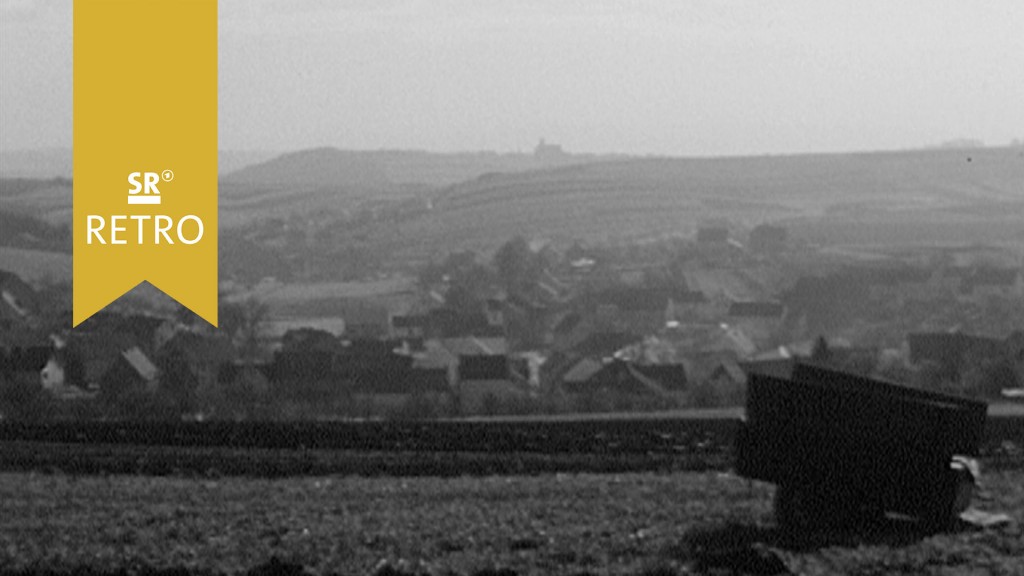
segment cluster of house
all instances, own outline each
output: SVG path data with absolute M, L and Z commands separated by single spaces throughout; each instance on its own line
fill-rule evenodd
M 688 286 L 684 281 L 649 281 L 658 264 L 622 262 L 613 267 L 597 266 L 596 259 L 583 252 L 566 255 L 561 273 L 544 268 L 532 292 L 509 295 L 497 290 L 479 296 L 479 310 L 457 309 L 441 290 L 430 288 L 420 295 L 426 303 L 397 313 L 370 304 L 345 307 L 344 333 L 293 327 L 274 338 L 265 357 L 241 359 L 238 347 L 224 332 L 147 315 L 98 314 L 72 331 L 45 332 L 33 322 L 33 311 L 43 306 L 32 288 L 10 273 L 0 273 L 0 373 L 35 379 L 56 397 L 68 400 L 90 399 L 112 381 L 149 392 L 160 388 L 160 359 L 172 353 L 185 363 L 199 389 L 246 390 L 301 412 L 311 406 L 341 415 L 382 416 L 428 405 L 435 416 L 538 411 L 618 410 L 742 404 L 748 372 L 783 372 L 797 359 L 815 354 L 818 327 L 876 316 L 886 321 L 877 304 L 945 298 L 1024 297 L 1024 282 L 1019 268 L 983 266 L 844 265 L 825 275 L 802 277 L 772 298 L 741 298 L 724 289 L 714 292 Z M 1024 382 L 1024 346 L 1019 332 L 1005 340 L 944 331 L 927 331 L 909 334 L 898 359 L 912 368 L 935 363 L 957 376 L 977 358 L 1009 358 Z M 700 255 L 719 263 L 783 252 L 787 242 L 785 228 L 762 225 L 751 231 L 746 247 L 732 240 L 726 228 L 701 228 L 695 241 Z M 830 362 L 872 372 L 892 350 L 827 340 Z
M 911 333 L 907 337 L 910 360 L 916 365 L 928 364 L 937 368 L 942 376 L 952 381 L 960 381 L 968 370 L 981 366 L 999 363 L 1016 374 L 1018 387 L 1024 388 L 1024 329 L 1020 329 L 1003 338 L 964 334 L 959 332 L 935 332 Z M 1005 395 L 1014 396 L 1020 393 L 1007 389 Z
M 182 352 L 198 379 L 216 374 L 218 363 L 230 361 L 234 356 L 233 346 L 222 336 L 199 334 L 183 327 L 174 320 L 144 315 L 125 315 L 103 312 L 91 318 L 74 330 L 53 332 L 44 337 L 18 332 L 0 348 L 0 372 L 12 379 L 26 380 L 36 378 L 43 388 L 59 399 L 70 400 L 94 398 L 104 385 L 112 382 L 154 393 L 160 382 L 160 372 L 154 359 L 172 349 Z
M 689 347 L 685 339 L 642 337 L 652 327 L 666 327 L 666 317 L 678 322 L 697 314 L 705 299 L 695 292 L 636 288 L 611 290 L 593 297 L 594 314 L 565 314 L 554 332 L 551 351 L 512 352 L 501 328 L 502 307 L 492 300 L 481 323 L 464 326 L 450 310 L 438 309 L 419 315 L 391 315 L 385 337 L 344 339 L 319 329 L 299 329 L 286 332 L 270 358 L 241 361 L 237 349 L 226 335 L 209 327 L 187 326 L 171 318 L 101 312 L 74 329 L 46 334 L 32 331 L 30 310 L 38 304 L 30 287 L 8 277 L 4 282 L 4 341 L 0 349 L 0 372 L 13 378 L 35 380 L 56 398 L 69 401 L 94 399 L 104 387 L 154 392 L 160 385 L 159 358 L 172 353 L 183 359 L 198 387 L 231 389 L 244 380 L 247 386 L 286 403 L 291 399 L 336 408 L 339 401 L 358 407 L 363 415 L 384 415 L 399 411 L 413 398 L 426 401 L 439 414 L 477 414 L 532 411 L 542 407 L 568 409 L 593 406 L 592 395 L 603 394 L 619 401 L 612 405 L 628 408 L 636 404 L 622 404 L 623 398 L 644 399 L 652 406 L 673 406 L 685 403 L 692 386 L 692 364 L 674 350 Z M 743 354 L 753 351 L 751 342 L 723 328 L 709 325 L 708 347 Z M 780 314 L 779 306 L 736 305 L 736 318 Z

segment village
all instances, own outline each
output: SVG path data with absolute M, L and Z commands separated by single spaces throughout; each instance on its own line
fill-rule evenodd
M 466 250 L 420 267 L 415 279 L 376 295 L 371 282 L 363 294 L 316 301 L 315 310 L 284 320 L 256 289 L 221 298 L 220 328 L 214 328 L 182 307 L 170 315 L 127 307 L 98 314 L 73 330 L 59 290 L 39 290 L 10 272 L 0 272 L 0 380 L 5 388 L 0 414 L 7 419 L 376 419 L 655 411 L 743 406 L 748 373 L 786 374 L 799 358 L 916 387 L 1002 402 L 1019 399 L 1024 378 L 1024 285 L 1019 258 L 1009 251 L 991 247 L 896 249 L 884 254 L 823 249 L 789 238 L 785 226 L 762 224 L 746 230 L 720 225 L 701 226 L 692 237 L 674 237 L 614 246 L 577 242 L 561 248 L 537 239 L 511 238 L 489 258 Z M 291 312 L 302 312 L 302 302 L 290 304 Z M 265 278 L 255 288 L 276 282 Z

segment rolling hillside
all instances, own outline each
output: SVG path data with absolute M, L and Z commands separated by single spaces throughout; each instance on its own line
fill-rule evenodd
M 70 179 L 61 178 L 43 179 L 9 178 L 0 178 L 0 212 L 8 212 L 45 221 L 51 224 L 70 224 L 72 217 L 72 184 Z
M 1024 205 L 1024 148 L 995 148 L 981 150 L 935 150 L 904 152 L 709 159 L 641 159 L 598 163 L 525 173 L 487 176 L 450 187 L 436 196 L 431 213 L 402 227 L 400 241 L 419 252 L 457 247 L 491 248 L 516 234 L 568 239 L 575 238 L 603 239 L 678 233 L 690 234 L 701 221 L 724 219 L 741 226 L 780 220 L 798 223 L 823 216 L 870 220 L 881 214 L 900 216 L 895 219 L 941 219 L 1006 220 L 1024 231 L 1023 212 L 1006 208 Z M 998 210 L 977 210 L 992 205 L 1003 206 Z
M 844 241 L 856 241 L 861 231 L 875 225 L 881 241 L 896 231 L 911 240 L 977 242 L 996 237 L 1024 238 L 1024 147 L 709 159 L 564 157 L 551 165 L 530 155 L 434 154 L 415 152 L 348 152 L 325 148 L 285 155 L 224 176 L 220 188 L 221 222 L 225 229 L 267 216 L 348 211 L 360 203 L 389 203 L 415 195 L 432 201 L 430 206 L 392 223 L 367 223 L 363 241 L 390 249 L 390 253 L 416 259 L 461 248 L 491 249 L 517 234 L 568 240 L 578 238 L 596 240 L 690 233 L 703 221 L 724 219 L 740 227 L 767 221 L 785 221 L 817 242 L 834 231 L 844 230 Z M 71 188 L 69 180 L 5 180 L 0 180 L 0 209 L 60 224 L 70 222 Z M 441 187 L 446 180 L 467 175 L 469 180 Z
M 328 147 L 285 154 L 222 176 L 220 180 L 225 183 L 255 186 L 267 189 L 289 188 L 295 190 L 304 190 L 336 187 L 341 186 L 353 188 L 379 189 L 384 190 L 393 186 L 393 182 L 387 177 L 379 164 L 372 159 L 360 158 Z
M 539 157 L 533 154 L 500 154 L 489 152 L 461 153 L 437 153 L 409 150 L 352 151 L 333 148 L 318 148 L 285 154 L 222 176 L 220 184 L 222 219 L 226 226 L 232 226 L 257 217 L 286 216 L 292 213 L 339 213 L 375 203 L 427 198 L 439 189 L 488 174 L 515 173 L 606 160 L 617 157 L 605 156 L 560 154 Z
M 283 185 L 311 188 L 332 188 L 344 183 L 352 187 L 401 187 L 438 188 L 473 179 L 488 173 L 514 173 L 563 166 L 626 158 L 622 156 L 608 156 L 561 154 L 550 156 L 516 153 L 500 154 L 492 152 L 438 153 L 414 150 L 352 151 L 326 147 L 285 154 L 222 176 L 221 181 L 232 184 L 248 184 L 271 188 Z

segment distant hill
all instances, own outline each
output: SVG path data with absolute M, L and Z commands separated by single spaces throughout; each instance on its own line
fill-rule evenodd
M 232 226 L 256 219 L 270 217 L 285 217 L 293 213 L 338 212 L 354 208 L 357 204 L 374 199 L 393 198 L 402 193 L 401 187 L 390 180 L 376 162 L 329 148 L 321 148 L 284 154 L 220 177 L 219 190 L 222 222 L 224 226 Z
M 444 187 L 488 174 L 522 172 L 626 157 L 567 154 L 555 145 L 539 147 L 538 152 L 501 154 L 489 152 L 444 153 L 409 150 L 352 151 L 327 147 L 286 153 L 220 151 L 221 224 L 230 227 L 261 217 L 286 216 L 292 213 L 340 212 L 354 209 L 361 204 L 415 197 L 424 198 Z M 41 151 L 0 152 L 0 210 L 11 210 L 58 223 L 71 222 L 71 189 L 70 182 L 72 153 L 69 148 Z
M 57 225 L 70 224 L 72 216 L 72 184 L 70 179 L 64 178 L 31 179 L 26 178 L 0 178 L 0 211 L 29 217 Z
M 351 152 L 325 148 L 283 155 L 224 176 L 220 188 L 221 226 L 228 228 L 270 216 L 348 211 L 365 202 L 392 203 L 416 195 L 419 208 L 389 222 L 367 222 L 360 241 L 388 248 L 388 253 L 415 259 L 460 248 L 491 249 L 517 234 L 555 239 L 619 239 L 671 234 L 690 235 L 701 222 L 725 219 L 736 228 L 781 220 L 817 239 L 833 237 L 839 229 L 851 241 L 874 225 L 879 234 L 894 229 L 909 237 L 920 232 L 906 223 L 938 222 L 921 241 L 973 242 L 997 235 L 1019 238 L 1024 230 L 1024 147 L 937 150 L 702 159 L 601 157 L 558 154 L 548 158 L 522 154 L 438 154 L 402 151 Z M 0 179 L 0 211 L 26 215 L 55 225 L 70 222 L 71 190 L 70 181 Z M 468 174 L 465 181 L 442 184 Z
M 519 172 L 613 159 L 617 156 L 578 155 L 561 152 L 559 148 L 547 144 L 536 153 L 525 154 L 517 153 L 500 154 L 492 152 L 440 153 L 412 150 L 353 151 L 334 148 L 320 148 L 288 153 L 259 164 L 223 176 L 222 181 L 234 184 L 242 183 L 271 187 L 284 185 L 314 188 L 332 188 L 344 185 L 352 187 L 404 187 L 437 188 L 472 179 L 488 173 Z M 544 152 L 553 147 L 557 152 Z
M 223 223 L 229 227 L 258 217 L 283 216 L 296 212 L 315 213 L 350 211 L 369 204 L 415 198 L 424 199 L 444 187 L 488 174 L 513 173 L 606 160 L 615 156 L 574 155 L 565 153 L 556 146 L 548 145 L 535 154 L 459 153 L 437 153 L 399 150 L 353 151 L 330 148 L 309 149 L 285 154 L 222 176 L 220 189 Z
M 956 212 L 956 207 L 984 203 L 1019 203 L 1024 201 L 1024 151 L 1020 147 L 979 149 L 702 159 L 637 159 L 596 163 L 515 174 L 489 175 L 452 186 L 435 196 L 432 212 L 402 227 L 400 240 L 391 239 L 419 252 L 460 247 L 489 248 L 517 234 L 555 238 L 606 238 L 668 234 L 691 234 L 699 222 L 723 218 L 740 225 L 843 213 L 902 212 L 913 217 L 933 211 Z M 1024 227 L 1024 220 L 1018 212 L 1004 215 Z
M 246 184 L 267 189 L 285 188 L 305 190 L 344 187 L 366 189 L 387 189 L 392 187 L 393 183 L 374 159 L 344 152 L 331 148 L 320 148 L 284 154 L 265 161 L 222 176 L 220 181 L 232 184 Z

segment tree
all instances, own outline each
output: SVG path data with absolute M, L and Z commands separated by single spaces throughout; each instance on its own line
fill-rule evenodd
M 813 362 L 821 364 L 828 364 L 832 359 L 832 353 L 824 336 L 819 336 L 814 345 L 810 358 Z
M 197 399 L 198 379 L 192 371 L 185 355 L 181 350 L 173 346 L 169 346 L 157 360 L 157 365 L 160 375 L 158 393 L 161 397 L 162 402 L 168 405 L 176 415 L 192 414 L 196 411 Z
M 232 302 L 222 299 L 219 314 L 220 329 L 227 333 L 242 359 L 251 361 L 259 358 L 262 352 L 262 343 L 261 336 L 269 315 L 269 307 L 252 296 L 239 302 Z
M 516 236 L 498 249 L 493 260 L 500 281 L 509 293 L 522 293 L 530 290 L 536 283 L 540 275 L 542 268 L 539 258 L 531 250 L 527 241 L 522 236 Z

